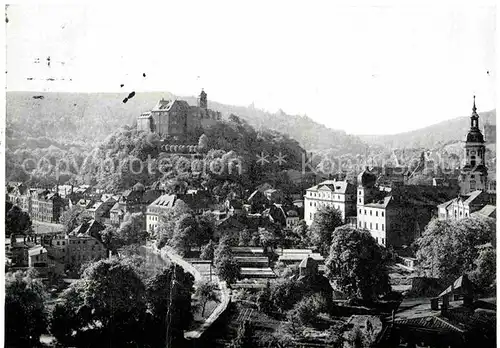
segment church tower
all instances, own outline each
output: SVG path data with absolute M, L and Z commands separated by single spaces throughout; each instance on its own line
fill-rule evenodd
M 207 100 L 207 94 L 202 88 L 202 90 L 199 96 L 198 101 L 198 107 L 205 109 L 207 109 L 208 105 Z
M 485 141 L 479 127 L 479 114 L 478 116 L 474 97 L 473 107 L 472 110 L 470 129 L 467 135 L 465 146 L 465 156 L 464 165 L 461 171 L 460 182 L 461 194 L 466 194 L 476 190 L 486 190 L 487 184 L 487 169 L 485 165 Z

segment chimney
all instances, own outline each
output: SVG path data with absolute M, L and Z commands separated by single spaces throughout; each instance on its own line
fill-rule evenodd
M 446 312 L 449 307 L 449 294 L 444 294 L 442 297 L 441 313 Z
M 437 298 L 431 298 L 431 310 L 439 310 L 439 298 L 435 297 Z

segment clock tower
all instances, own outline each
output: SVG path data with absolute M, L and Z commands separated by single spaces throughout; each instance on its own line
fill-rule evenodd
M 474 95 L 474 98 L 472 113 L 470 120 L 470 128 L 467 136 L 464 150 L 465 152 L 465 158 L 460 177 L 460 184 L 461 194 L 466 194 L 476 190 L 486 190 L 487 186 L 487 169 L 485 165 L 485 143 L 483 135 L 480 130 L 479 125 L 479 116 L 477 112 Z

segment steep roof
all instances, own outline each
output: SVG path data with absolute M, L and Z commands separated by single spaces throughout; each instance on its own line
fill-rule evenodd
M 69 236 L 76 237 L 92 237 L 100 241 L 101 241 L 101 236 L 100 238 L 99 232 L 105 229 L 105 226 L 95 220 L 90 220 L 86 222 L 81 224 L 68 234 Z
M 312 190 L 314 191 L 321 190 L 329 191 L 342 194 L 350 193 L 354 193 L 355 191 L 354 185 L 345 180 L 338 181 L 336 180 L 326 180 L 306 190 Z
M 150 207 L 163 207 L 167 208 L 167 207 L 171 208 L 174 206 L 176 199 L 177 201 L 177 196 L 175 195 L 169 194 L 165 194 L 160 196 L 150 204 Z
M 453 286 L 453 291 L 457 291 L 458 290 L 464 293 L 472 294 L 472 285 L 470 281 L 466 275 L 462 275 L 454 281 Z M 438 297 L 442 297 L 446 294 L 452 293 L 452 285 L 451 285 L 443 291 Z
M 186 101 L 182 100 L 172 99 L 174 100 L 166 100 L 162 99 L 158 101 L 158 102 L 152 110 L 151 109 L 152 112 L 157 111 L 170 111 L 175 104 L 182 105 L 180 106 L 189 109 L 189 105 Z

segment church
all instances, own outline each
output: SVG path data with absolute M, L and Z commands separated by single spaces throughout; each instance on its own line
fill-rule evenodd
M 156 133 L 163 138 L 171 137 L 174 138 L 183 138 L 190 134 L 195 134 L 197 131 L 217 122 L 221 119 L 221 113 L 208 109 L 207 93 L 202 89 L 197 101 L 197 106 L 188 105 L 187 101 L 178 99 L 168 100 L 162 99 L 149 111 L 142 113 L 137 119 L 137 130 Z
M 465 147 L 464 146 L 465 156 L 464 165 L 462 168 L 459 180 L 462 196 L 476 190 L 486 191 L 488 176 L 488 170 L 485 164 L 485 154 L 486 150 L 484 137 L 479 127 L 479 115 L 478 115 L 474 96 L 472 112 L 470 119 L 470 128 L 466 138 Z

